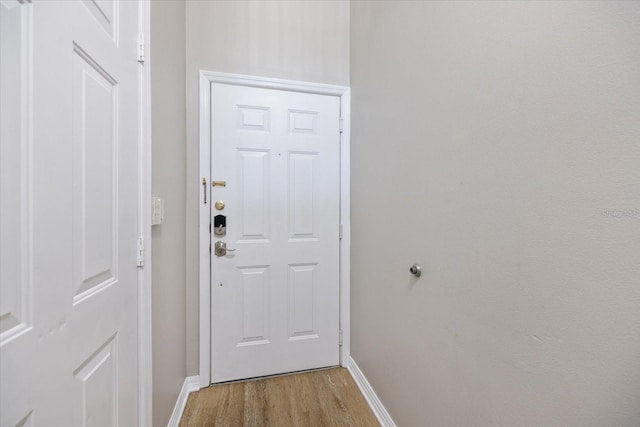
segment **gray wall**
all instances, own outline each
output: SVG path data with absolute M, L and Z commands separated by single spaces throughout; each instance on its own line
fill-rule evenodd
M 165 219 L 163 224 L 152 228 L 152 277 L 153 345 L 153 425 L 158 426 L 167 424 L 186 374 L 185 306 L 185 136 L 185 6 L 183 1 L 151 1 L 151 8 L 152 154 L 152 193 L 165 199 Z
M 399 426 L 639 426 L 640 420 L 640 2 L 362 2 L 351 2 L 352 170 L 352 353 Z M 407 269 L 416 260 L 425 269 L 422 278 L 413 281 Z
M 283 1 L 207 1 L 190 1 L 186 5 L 187 170 L 186 199 L 186 217 L 187 375 L 196 375 L 199 371 L 199 303 L 198 209 L 200 183 L 199 168 L 198 102 L 199 96 L 199 71 L 203 70 L 245 74 L 344 85 L 349 83 L 349 3 L 344 1 L 295 2 Z

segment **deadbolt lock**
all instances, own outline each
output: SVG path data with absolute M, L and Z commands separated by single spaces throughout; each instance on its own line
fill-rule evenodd
M 226 235 L 226 216 L 222 215 L 216 215 L 214 218 L 213 226 L 213 230 L 215 235 L 222 236 Z
M 215 208 L 218 210 L 223 210 L 225 207 L 225 202 L 221 200 L 219 200 L 215 202 Z

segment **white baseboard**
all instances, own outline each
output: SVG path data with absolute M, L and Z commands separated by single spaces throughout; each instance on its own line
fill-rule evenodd
M 200 385 L 199 376 L 189 376 L 191 377 L 186 377 L 179 395 L 176 402 L 172 415 L 168 423 L 168 427 L 178 427 L 185 407 L 187 402 L 188 396 L 191 392 L 196 391 L 200 389 Z
M 397 427 L 395 423 L 362 372 L 352 357 L 348 357 L 347 368 L 372 410 L 382 427 Z

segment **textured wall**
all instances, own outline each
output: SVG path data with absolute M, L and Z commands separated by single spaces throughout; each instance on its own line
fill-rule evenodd
M 640 2 L 351 2 L 352 171 L 352 353 L 396 421 L 400 426 L 640 426 Z M 407 268 L 417 260 L 425 271 L 419 280 L 412 279 Z
M 152 300 L 153 322 L 153 426 L 161 426 L 167 424 L 186 374 L 185 311 L 185 193 L 185 4 L 181 1 L 151 1 L 151 61 L 152 99 L 152 193 L 165 199 L 165 223 L 152 229 Z
M 199 86 L 199 70 L 246 74 L 333 84 L 347 84 L 349 77 L 349 3 L 344 1 L 298 1 L 189 1 L 186 5 L 187 166 L 186 205 L 187 342 L 187 375 L 196 375 L 199 371 L 199 306 L 198 205 L 200 184 L 199 167 Z

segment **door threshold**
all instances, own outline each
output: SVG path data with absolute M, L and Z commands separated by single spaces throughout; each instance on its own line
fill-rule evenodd
M 214 386 L 246 382 L 257 381 L 272 378 L 302 374 L 319 371 L 332 369 L 341 367 L 338 365 L 333 365 L 335 366 L 330 366 L 310 369 L 295 371 L 269 375 L 253 377 L 243 379 L 233 380 L 215 383 L 210 384 L 209 388 L 210 387 Z

